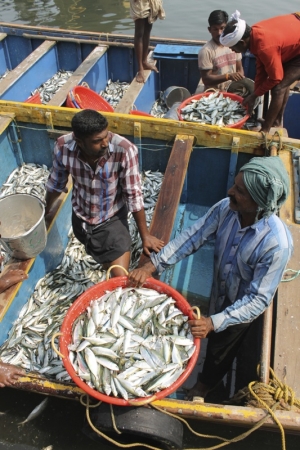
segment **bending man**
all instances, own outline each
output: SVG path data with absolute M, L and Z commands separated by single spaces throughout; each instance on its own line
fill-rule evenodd
M 255 88 L 254 93 L 245 98 L 243 104 L 248 106 L 248 113 L 252 112 L 256 98 L 271 90 L 271 102 L 263 124 L 261 131 L 268 133 L 271 127 L 282 127 L 284 111 L 287 103 L 291 84 L 300 79 L 300 13 L 295 13 L 276 17 L 259 22 L 251 27 L 247 25 L 245 21 L 240 19 L 240 14 L 237 10 L 234 15 L 235 18 L 228 23 L 220 38 L 220 42 L 234 51 L 238 53 L 242 53 L 249 49 L 252 54 L 256 56 L 256 67 Z
M 137 225 L 142 240 L 144 253 L 149 256 L 150 250 L 158 251 L 163 247 L 163 242 L 150 234 L 147 228 L 144 209 L 138 162 L 138 150 L 133 144 L 123 137 L 108 131 L 108 123 L 105 117 L 96 111 L 87 109 L 75 114 L 71 123 L 73 132 L 58 138 L 54 150 L 53 164 L 47 184 L 46 207 L 46 214 L 49 214 L 53 203 L 65 189 L 70 174 L 73 180 L 72 201 L 72 223 L 74 234 L 79 241 L 84 244 L 87 252 L 91 256 L 106 269 L 113 265 L 120 265 L 128 271 L 130 260 L 130 252 L 131 242 L 127 218 L 128 208 L 132 213 Z M 119 268 L 115 268 L 111 270 L 113 276 L 123 276 L 124 272 Z
M 156 272 L 160 274 L 167 268 L 195 252 L 206 242 L 215 240 L 214 261 L 214 273 L 210 309 L 214 309 L 214 313 L 209 317 L 189 321 L 194 337 L 204 338 L 208 336 L 208 344 L 205 362 L 199 380 L 189 393 L 189 399 L 196 395 L 204 397 L 215 386 L 219 383 L 230 368 L 243 339 L 252 323 L 270 304 L 279 284 L 293 248 L 292 240 L 289 230 L 276 214 L 286 199 L 289 191 L 289 179 L 285 168 L 279 157 L 254 157 L 241 168 L 235 179 L 235 184 L 228 192 L 228 197 L 215 204 L 205 215 L 170 242 L 157 254 L 150 254 L 151 260 L 142 267 L 131 272 L 129 276 L 134 283 L 141 284 Z

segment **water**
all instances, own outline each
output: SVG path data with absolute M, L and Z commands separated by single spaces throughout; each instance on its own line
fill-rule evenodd
M 46 26 L 100 32 L 111 32 L 125 34 L 133 34 L 133 22 L 129 16 L 129 0 L 5 0 L 1 0 L 0 21 L 39 26 Z M 197 0 L 164 0 L 164 6 L 166 13 L 165 21 L 158 20 L 153 27 L 152 34 L 156 36 L 205 40 L 211 37 L 207 30 L 207 19 L 211 11 L 215 9 L 225 9 L 230 15 L 237 7 L 249 25 L 266 18 L 299 10 L 299 2 L 295 0 L 282 2 L 270 0 L 254 0 L 247 2 L 238 3 L 232 0 L 227 1 L 225 6 L 224 2 L 213 0 L 209 2 Z
M 41 395 L 6 388 L 1 390 L 0 401 L 0 411 L 7 413 L 0 416 L 0 449 L 9 448 L 1 443 L 2 439 L 17 446 L 9 447 L 14 450 L 21 450 L 20 444 L 31 446 L 39 450 L 52 444 L 54 450 L 98 450 L 101 446 L 103 450 L 111 448 L 108 444 L 100 444 L 86 438 L 81 430 L 85 414 L 85 408 L 76 402 L 51 397 L 47 408 L 40 417 L 22 426 L 17 425 L 44 399 Z M 1 0 L 0 21 L 29 25 L 125 34 L 133 34 L 133 23 L 129 15 L 129 0 Z M 207 28 L 207 18 L 212 10 L 225 8 L 224 4 L 215 0 L 208 2 L 197 0 L 163 0 L 167 18 L 163 21 L 158 20 L 153 26 L 152 35 L 177 38 L 206 40 L 210 38 Z M 242 15 L 249 25 L 266 18 L 299 10 L 299 2 L 295 0 L 282 2 L 270 0 L 253 0 L 243 4 L 231 1 L 226 1 L 226 10 L 230 14 L 238 7 Z M 280 434 L 258 431 L 239 443 L 229 445 L 227 449 L 244 450 L 279 450 L 281 446 Z M 232 438 L 246 430 L 238 428 L 211 425 L 194 421 L 193 426 L 202 434 L 216 434 Z M 189 448 L 210 447 L 218 442 L 193 436 L 185 430 L 184 439 L 184 446 Z M 299 450 L 300 438 L 295 436 L 286 436 L 287 450 Z

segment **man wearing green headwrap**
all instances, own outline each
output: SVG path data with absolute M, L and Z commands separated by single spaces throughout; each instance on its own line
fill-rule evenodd
M 140 286 L 149 277 L 156 273 L 160 274 L 167 268 L 198 250 L 206 242 L 215 240 L 214 259 L 214 273 L 209 310 L 213 312 L 210 316 L 188 321 L 192 334 L 199 338 L 208 337 L 207 353 L 203 369 L 196 384 L 189 392 L 190 400 L 195 396 L 205 396 L 224 376 L 230 368 L 240 346 L 253 321 L 264 312 L 271 302 L 279 284 L 293 248 L 292 237 L 286 226 L 276 214 L 289 194 L 289 178 L 281 159 L 276 157 L 255 157 L 241 168 L 235 179 L 234 186 L 228 190 L 228 197 L 215 204 L 205 215 L 170 242 L 157 254 L 151 253 L 150 260 L 143 267 L 133 270 L 129 275 L 129 279 Z

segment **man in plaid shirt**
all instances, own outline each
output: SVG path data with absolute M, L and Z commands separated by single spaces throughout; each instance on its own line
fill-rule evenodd
M 53 166 L 47 183 L 46 208 L 46 216 L 50 211 L 52 206 L 60 194 L 65 191 L 69 175 L 71 175 L 73 183 L 72 198 L 72 224 L 74 233 L 78 240 L 85 245 L 87 253 L 107 269 L 113 265 L 119 265 L 128 270 L 130 261 L 130 250 L 131 242 L 127 218 L 128 209 L 132 213 L 137 225 L 142 240 L 144 254 L 149 255 L 151 251 L 159 251 L 163 246 L 163 241 L 149 234 L 146 223 L 138 162 L 138 150 L 133 144 L 123 137 L 108 131 L 108 123 L 105 117 L 96 111 L 87 109 L 81 111 L 74 116 L 71 123 L 73 132 L 58 138 L 54 148 Z M 115 268 L 111 270 L 113 276 L 124 276 L 124 271 L 119 268 Z

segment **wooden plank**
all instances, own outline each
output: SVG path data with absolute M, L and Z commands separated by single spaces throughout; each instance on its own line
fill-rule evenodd
M 128 89 L 116 107 L 114 112 L 129 114 L 134 107 L 135 102 L 137 98 L 144 86 L 144 83 L 137 82 L 135 77 Z M 145 84 L 148 79 L 152 71 L 150 70 L 145 70 L 144 73 Z M 153 52 L 149 52 L 148 60 L 151 64 L 156 65 L 156 61 L 152 59 Z
M 0 115 L 0 134 L 2 134 L 5 129 L 10 125 L 12 121 L 15 117 L 15 114 L 11 113 L 12 114 L 6 113 L 5 115 L 3 114 Z
M 173 140 L 177 134 L 188 135 L 193 135 L 198 147 L 220 148 L 230 151 L 232 146 L 232 141 L 235 136 L 240 138 L 240 143 L 239 152 L 249 154 L 255 156 L 265 156 L 265 151 L 264 147 L 265 141 L 261 133 L 231 128 L 222 128 L 217 126 L 196 124 L 192 122 L 178 121 L 148 117 L 139 116 L 138 120 L 142 126 L 142 132 L 143 138 L 150 138 L 159 139 L 165 141 Z M 2 113 L 11 113 L 15 114 L 16 121 L 31 123 L 33 122 L 46 125 L 46 115 L 49 111 L 52 116 L 53 127 L 70 128 L 71 120 L 78 110 L 69 108 L 65 108 L 46 105 L 35 105 L 28 103 L 21 103 L 5 100 L 0 100 L 0 108 Z M 110 130 L 121 135 L 133 135 L 134 125 L 137 120 L 137 116 L 126 114 L 120 114 L 101 112 L 108 120 Z M 284 150 L 288 150 L 292 147 L 300 150 L 300 140 L 284 137 L 282 137 L 282 145 Z M 272 136 L 268 135 L 268 141 Z
M 7 36 L 7 34 L 5 33 L 0 33 L 0 41 L 4 40 Z
M 300 353 L 299 349 L 300 337 L 300 310 L 299 305 L 300 277 L 296 277 L 293 281 L 285 282 L 281 282 L 278 288 L 278 297 L 276 313 L 276 324 L 274 346 L 274 359 L 273 366 L 276 374 L 280 380 L 287 383 L 291 388 L 295 390 L 296 397 L 300 397 Z M 300 225 L 296 224 L 294 220 L 294 201 L 293 194 L 291 194 L 286 202 L 280 210 L 280 217 L 287 225 L 293 237 L 294 245 L 294 252 L 288 264 L 287 268 L 295 270 L 299 270 L 300 252 Z M 292 192 L 293 182 L 293 171 L 292 156 L 290 152 L 280 152 L 280 156 L 284 162 L 290 176 L 291 183 L 290 186 Z
M 137 98 L 144 86 L 144 83 L 140 83 L 135 80 L 137 79 L 134 79 L 131 83 L 128 89 L 125 93 L 123 97 L 115 108 L 115 113 L 122 113 L 129 114 L 132 109 L 133 109 L 135 102 Z M 146 82 L 149 77 L 151 73 L 151 70 L 147 70 L 144 72 L 145 82 Z
M 68 92 L 82 81 L 86 75 L 90 70 L 97 62 L 103 55 L 107 50 L 108 47 L 103 47 L 97 46 L 88 56 L 76 70 L 67 81 L 57 92 L 48 103 L 49 105 L 56 106 L 61 106 L 65 102 Z
M 56 45 L 55 41 L 45 41 L 35 50 L 26 58 L 14 69 L 7 74 L 5 78 L 0 81 L 0 95 L 3 95 L 5 91 L 9 89 L 17 80 L 39 60 L 52 48 Z
M 183 185 L 185 178 L 194 141 L 194 136 L 178 135 L 177 134 L 164 176 L 164 178 L 161 189 L 155 209 L 150 227 L 150 233 L 158 238 L 162 239 L 166 244 L 170 239 L 182 190 Z M 142 255 L 139 262 L 139 266 L 143 265 L 149 258 L 144 255 Z

